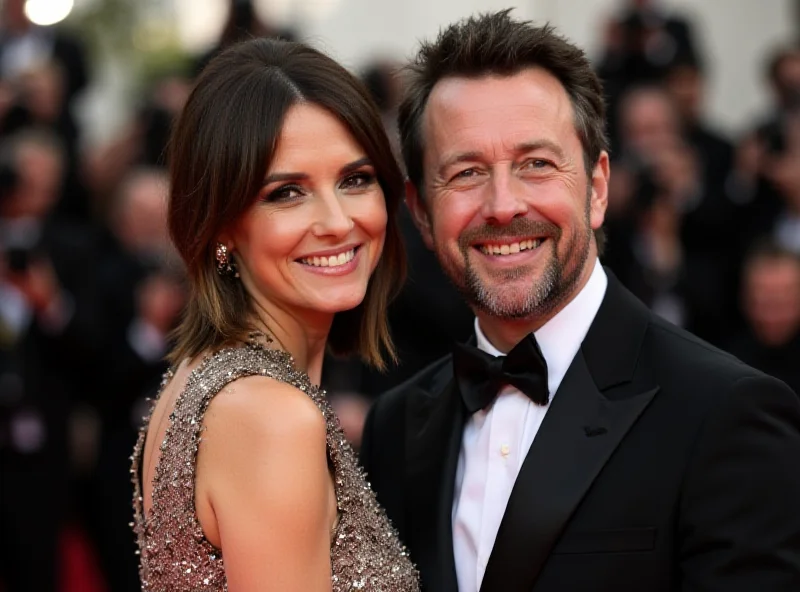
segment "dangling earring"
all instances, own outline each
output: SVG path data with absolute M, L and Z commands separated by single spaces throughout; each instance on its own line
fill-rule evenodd
M 216 249 L 216 266 L 218 274 L 222 276 L 239 277 L 239 275 L 231 256 L 228 252 L 227 246 L 221 243 L 218 243 Z

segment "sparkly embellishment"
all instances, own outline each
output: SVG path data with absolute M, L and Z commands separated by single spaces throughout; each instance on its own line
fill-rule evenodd
M 323 390 L 313 385 L 307 375 L 295 367 L 294 360 L 286 353 L 265 347 L 261 342 L 270 340 L 261 335 L 253 335 L 247 345 L 224 349 L 207 358 L 188 377 L 183 391 L 178 395 L 160 450 L 169 452 L 161 455 L 154 473 L 151 514 L 144 517 L 142 489 L 139 476 L 147 426 L 157 399 L 151 402 L 152 406 L 131 457 L 135 518 L 133 527 L 137 537 L 142 592 L 179 592 L 190 591 L 219 592 L 227 590 L 223 554 L 206 539 L 195 513 L 194 494 L 196 461 L 204 414 L 214 396 L 234 380 L 251 375 L 264 375 L 287 383 L 306 393 L 318 407 L 325 418 L 328 455 L 333 468 L 334 486 L 340 515 L 332 533 L 331 552 L 331 580 L 333 592 L 349 590 L 415 592 L 419 590 L 418 574 L 366 481 Z M 161 383 L 162 390 L 175 374 L 169 370 Z
M 227 246 L 221 243 L 218 243 L 215 251 L 216 267 L 218 274 L 222 276 L 239 277 L 239 273 L 233 260 L 232 256 L 228 252 Z

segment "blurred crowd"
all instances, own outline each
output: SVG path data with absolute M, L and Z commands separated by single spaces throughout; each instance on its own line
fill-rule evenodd
M 4 0 L 0 17 L 0 590 L 90 590 L 137 591 L 136 558 L 132 533 L 129 458 L 141 420 L 166 368 L 163 358 L 187 295 L 182 270 L 167 238 L 165 150 L 170 125 L 189 93 L 193 77 L 215 52 L 246 35 L 298 36 L 262 22 L 248 2 L 234 1 L 219 43 L 185 71 L 161 77 L 142 98 L 134 118 L 111 142 L 86 148 L 73 106 L 92 78 L 92 64 L 80 39 L 58 28 L 36 27 L 25 17 L 22 0 Z M 608 95 L 612 175 L 604 264 L 656 312 L 755 366 L 782 379 L 800 393 L 800 231 L 800 46 L 777 47 L 764 61 L 763 79 L 772 96 L 772 106 L 758 121 L 744 122 L 738 137 L 727 137 L 705 122 L 704 94 L 710 65 L 698 49 L 693 23 L 641 0 L 629 0 L 605 26 L 602 52 L 594 58 Z M 470 336 L 473 318 L 404 213 L 401 223 L 410 259 L 410 278 L 389 314 L 400 362 L 385 373 L 375 372 L 352 360 L 330 359 L 323 378 L 355 447 L 370 400 L 450 350 L 450 342 Z M 366 65 L 361 76 L 379 104 L 391 137 L 401 85 L 395 63 L 377 62 Z M 75 547 L 82 545 L 94 575 L 75 572 Z

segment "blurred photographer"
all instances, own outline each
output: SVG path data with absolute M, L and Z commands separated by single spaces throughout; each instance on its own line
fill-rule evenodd
M 91 368 L 96 356 L 99 332 L 93 314 L 93 251 L 91 234 L 84 228 L 66 224 L 52 218 L 64 169 L 64 152 L 57 138 L 47 131 L 26 129 L 7 139 L 0 146 L 2 189 L 0 196 L 0 474 L 0 577 L 10 589 L 54 590 L 57 570 L 56 557 L 58 535 L 69 508 L 71 476 L 69 426 L 75 402 L 93 396 L 95 385 Z
M 749 192 L 750 201 L 747 205 L 749 221 L 745 236 L 750 246 L 767 239 L 790 251 L 800 255 L 800 104 L 798 107 L 781 111 L 780 115 L 748 136 L 743 144 L 741 153 L 748 156 L 748 160 L 742 159 L 744 166 L 739 167 L 740 185 Z M 797 56 L 798 75 L 800 75 L 800 55 Z
M 88 83 L 88 71 L 85 53 L 82 43 L 76 38 L 59 28 L 38 26 L 31 22 L 25 12 L 25 0 L 3 0 L 0 4 L 0 78 L 6 81 L 12 81 L 22 73 L 47 62 L 56 62 L 63 71 L 65 79 L 65 101 L 69 104 Z
M 749 255 L 744 266 L 741 294 L 742 309 L 747 322 L 747 328 L 729 345 L 729 351 L 747 363 L 786 382 L 792 389 L 800 389 L 800 288 L 800 256 L 770 241 L 757 246 Z
M 89 82 L 89 69 L 82 41 L 59 26 L 39 26 L 31 22 L 24 10 L 26 0 L 1 0 L 0 5 L 0 135 L 6 136 L 32 126 L 46 128 L 59 137 L 67 156 L 67 164 L 61 184 L 64 198 L 59 200 L 58 214 L 86 221 L 90 216 L 84 188 L 78 172 L 78 153 L 79 129 L 75 114 L 76 101 Z
M 656 85 L 640 85 L 630 89 L 621 100 L 619 121 L 620 151 L 614 164 L 617 180 L 610 186 L 609 207 L 610 250 L 612 267 L 623 282 L 656 311 L 673 322 L 716 344 L 727 341 L 736 317 L 735 307 L 725 295 L 736 290 L 736 273 L 740 250 L 738 243 L 739 214 L 736 205 L 724 199 L 708 180 L 702 157 L 687 135 L 681 115 L 672 96 L 663 87 Z M 629 252 L 625 254 L 615 240 L 627 239 Z
M 2 267 L 0 273 L 0 291 L 3 295 L 2 314 L 13 331 L 22 332 L 32 320 L 36 320 L 45 328 L 55 333 L 61 330 L 71 317 L 74 304 L 70 296 L 62 290 L 46 251 L 44 232 L 48 216 L 57 199 L 62 170 L 62 158 L 58 144 L 47 133 L 27 132 L 15 138 L 6 146 L 7 152 L 3 175 L 5 180 L 0 201 L 0 252 L 2 256 Z
M 80 135 L 78 125 L 67 107 L 66 98 L 66 82 L 63 70 L 56 62 L 45 62 L 21 73 L 12 83 L 4 83 L 7 105 L 5 111 L 0 106 L 0 136 L 9 136 L 30 128 L 42 129 L 56 136 L 63 149 L 65 160 L 64 173 L 59 183 L 57 211 L 59 216 L 88 220 L 89 212 L 87 199 L 80 173 L 80 162 L 79 147 Z
M 766 70 L 765 74 L 773 96 L 772 112 L 761 126 L 761 131 L 767 140 L 778 141 L 776 135 L 780 135 L 784 122 L 784 118 L 800 111 L 800 48 L 794 45 L 777 48 L 766 64 Z
M 613 152 L 618 147 L 617 122 L 619 102 L 628 89 L 635 85 L 662 82 L 672 65 L 680 61 L 691 61 L 699 64 L 700 59 L 691 22 L 679 14 L 674 13 L 666 3 L 658 0 L 622 0 L 619 12 L 606 22 L 602 49 L 597 68 L 598 74 L 602 78 L 609 107 L 609 131 Z

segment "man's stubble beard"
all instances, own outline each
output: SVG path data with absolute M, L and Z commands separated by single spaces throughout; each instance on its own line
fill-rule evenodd
M 439 254 L 443 251 L 437 248 L 436 253 L 446 274 L 471 307 L 493 317 L 505 320 L 516 320 L 549 316 L 555 310 L 561 307 L 574 290 L 580 279 L 589 256 L 593 232 L 591 228 L 589 204 L 587 199 L 585 229 L 574 233 L 567 246 L 563 262 L 558 255 L 558 248 L 562 234 L 560 229 L 551 224 L 526 220 L 521 220 L 504 227 L 486 227 L 461 237 L 459 249 L 464 265 L 463 269 Z M 472 264 L 468 255 L 475 238 L 496 238 L 525 234 L 516 229 L 521 226 L 537 228 L 532 234 L 544 232 L 549 240 L 538 248 L 550 248 L 552 252 L 542 273 L 537 277 L 532 277 L 530 289 L 521 294 L 514 290 L 514 283 L 532 272 L 523 267 L 501 272 L 494 272 L 492 285 L 486 285 Z

